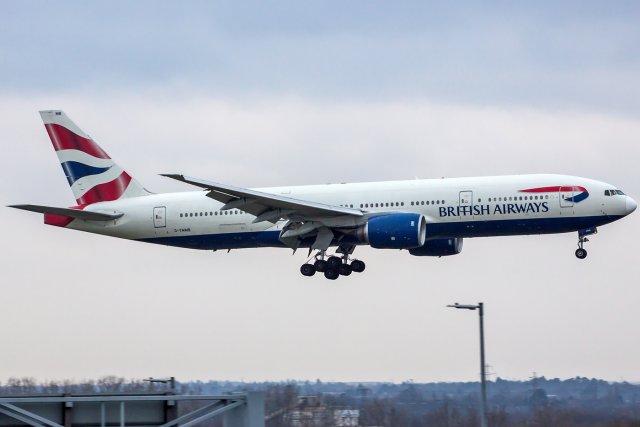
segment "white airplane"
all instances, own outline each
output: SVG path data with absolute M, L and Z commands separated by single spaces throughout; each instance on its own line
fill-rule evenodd
M 11 205 L 15 208 L 43 213 L 45 224 L 150 243 L 213 251 L 261 247 L 308 248 L 310 259 L 299 268 L 304 276 L 312 276 L 318 271 L 331 280 L 365 270 L 365 262 L 350 258 L 357 245 L 368 245 L 377 249 L 406 249 L 413 256 L 446 256 L 461 253 L 464 237 L 478 237 L 578 232 L 577 258 L 583 259 L 588 255 L 583 246 L 588 236 L 597 232 L 597 227 L 617 220 L 633 212 L 637 206 L 636 202 L 613 185 L 580 177 L 547 174 L 397 181 L 247 189 L 175 174 L 163 175 L 202 188 L 198 191 L 154 194 L 147 190 L 119 166 L 86 134 L 61 111 L 41 111 L 41 116 L 78 205 L 68 208 L 33 205 Z M 326 255 L 330 247 L 337 247 L 335 256 Z

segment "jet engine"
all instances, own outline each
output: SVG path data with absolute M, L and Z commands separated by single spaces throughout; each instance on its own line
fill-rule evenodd
M 390 214 L 377 216 L 370 218 L 366 224 L 358 229 L 358 237 L 360 241 L 367 243 L 373 248 L 382 249 L 403 249 L 418 248 L 424 245 L 426 240 L 426 220 L 423 215 L 414 213 L 392 213 Z
M 422 246 L 415 248 L 409 250 L 410 254 L 416 256 L 446 256 L 459 254 L 462 250 L 463 244 L 463 238 L 446 238 L 444 239 L 435 239 L 426 241 Z

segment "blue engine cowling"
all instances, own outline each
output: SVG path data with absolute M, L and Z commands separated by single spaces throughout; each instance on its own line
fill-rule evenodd
M 367 223 L 360 231 L 361 235 L 361 239 L 368 243 L 371 247 L 379 249 L 408 249 L 421 247 L 426 242 L 426 220 L 423 215 L 414 213 L 392 213 L 392 214 L 377 216 L 370 218 Z
M 410 254 L 416 256 L 446 256 L 459 254 L 462 250 L 463 244 L 463 238 L 447 238 L 445 239 L 435 239 L 426 241 L 424 245 L 409 250 Z

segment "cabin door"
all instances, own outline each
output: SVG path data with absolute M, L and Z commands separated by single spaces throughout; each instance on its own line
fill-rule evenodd
M 166 227 L 166 207 L 162 206 L 164 207 L 155 207 L 153 210 L 153 217 L 154 227 L 157 228 L 162 228 Z
M 472 219 L 473 207 L 473 191 L 461 191 L 459 194 L 459 209 L 460 219 L 463 220 L 468 219 Z
M 559 200 L 561 208 L 569 208 L 574 206 L 574 187 L 569 186 L 565 187 L 560 187 L 559 194 Z

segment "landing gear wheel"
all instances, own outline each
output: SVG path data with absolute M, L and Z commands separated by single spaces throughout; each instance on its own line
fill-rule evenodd
M 366 266 L 364 262 L 359 260 L 354 260 L 353 262 L 352 260 L 351 267 L 352 271 L 355 272 L 360 273 L 364 271 Z
M 327 260 L 327 267 L 338 270 L 336 269 L 342 264 L 342 260 L 340 257 L 334 256 L 330 256 Z
M 330 280 L 335 280 L 339 277 L 339 273 L 337 269 L 331 268 L 327 268 L 324 272 L 325 279 L 326 278 Z
M 303 264 L 300 268 L 302 275 L 309 277 L 314 275 L 316 271 L 316 269 L 313 265 L 309 264 Z
M 338 269 L 339 274 L 345 276 L 349 276 L 352 272 L 352 268 L 350 265 L 346 264 L 341 264 Z
M 585 259 L 587 256 L 587 252 L 585 249 L 581 248 L 580 248 L 575 251 L 575 253 L 576 257 L 580 259 Z
M 323 272 L 326 270 L 327 266 L 327 261 L 320 259 L 319 259 L 314 262 L 314 264 L 315 270 L 318 272 Z

